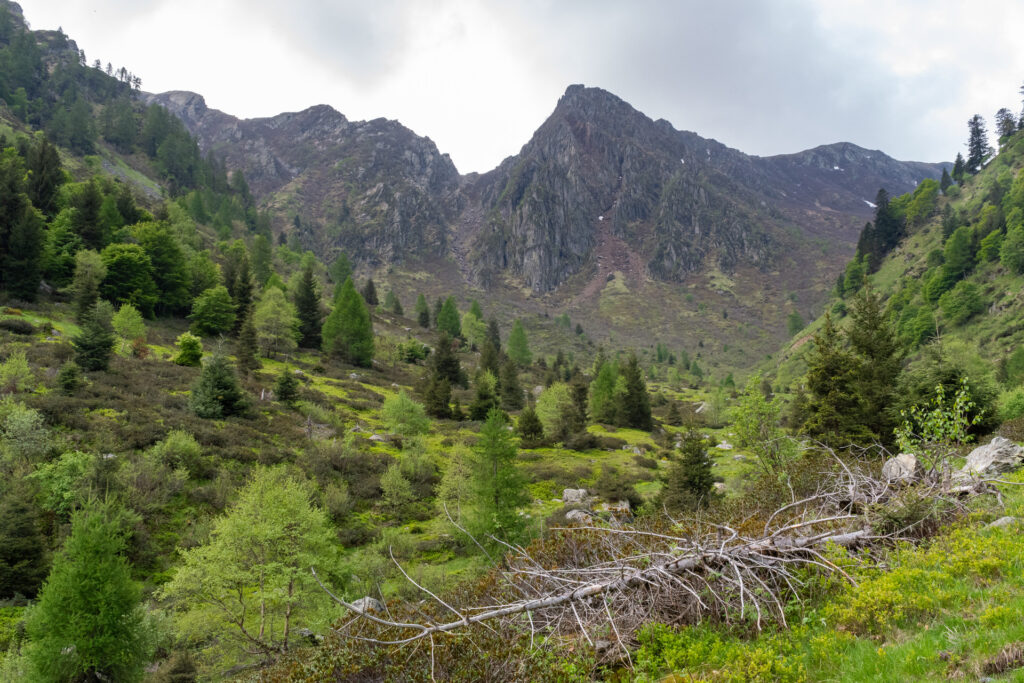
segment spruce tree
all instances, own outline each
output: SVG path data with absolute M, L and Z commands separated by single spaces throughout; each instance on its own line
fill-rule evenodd
M 98 300 L 100 285 L 106 276 L 106 267 L 97 251 L 86 249 L 81 249 L 75 255 L 75 268 L 71 288 L 76 319 L 80 323 L 84 322 L 90 310 Z
M 451 404 L 451 386 L 447 378 L 432 373 L 427 376 L 422 393 L 424 401 L 424 408 L 427 414 L 435 418 L 446 419 L 452 417 Z
M 515 319 L 509 337 L 507 347 L 508 356 L 521 367 L 525 367 L 529 365 L 532 359 L 532 355 L 530 351 L 524 327 L 519 319 Z
M 480 369 L 489 371 L 497 377 L 500 373 L 502 365 L 501 355 L 490 339 L 485 339 L 481 349 L 479 365 Z
M 501 351 L 501 342 L 499 325 L 496 319 L 492 317 L 488 322 L 487 332 L 486 335 L 488 340 L 492 343 L 496 350 Z
M 278 401 L 290 407 L 294 406 L 297 400 L 299 383 L 294 374 L 290 366 L 285 365 L 282 369 L 275 382 L 274 389 L 274 393 Z
M 329 273 L 331 280 L 335 285 L 332 297 L 334 301 L 340 292 L 343 284 L 352 274 L 352 265 L 349 259 L 345 253 L 341 252 L 333 262 L 329 269 Z
M 108 369 L 110 358 L 114 347 L 115 339 L 110 323 L 100 311 L 99 305 L 95 305 L 87 315 L 78 335 L 72 339 L 72 344 L 75 350 L 75 361 L 81 368 L 87 371 L 104 371 Z
M 807 357 L 807 392 L 806 416 L 802 429 L 804 434 L 831 447 L 844 447 L 854 443 L 866 443 L 871 441 L 873 435 L 861 423 L 864 412 L 864 406 L 857 390 L 858 376 L 858 362 L 855 356 L 843 347 L 840 333 L 832 321 L 830 314 L 826 313 L 824 326 L 813 338 L 813 348 Z
M 496 379 L 490 372 L 482 371 L 477 374 L 475 385 L 475 397 L 468 407 L 468 412 L 470 420 L 482 420 L 486 419 L 491 410 L 499 407 L 499 400 L 496 391 Z
M 404 315 L 404 310 L 397 296 L 392 289 L 389 289 L 385 296 L 384 309 L 396 315 Z
M 712 472 L 712 462 L 707 453 L 706 443 L 692 428 L 682 437 L 681 456 L 671 464 L 667 473 L 663 487 L 659 494 L 658 502 L 670 512 L 691 511 L 707 506 L 713 497 L 714 479 Z
M 944 195 L 948 188 L 953 185 L 953 180 L 946 168 L 943 168 L 942 174 L 940 182 L 940 189 Z
M 521 445 L 525 448 L 532 448 L 540 446 L 543 442 L 545 437 L 543 425 L 536 412 L 532 406 L 528 406 L 521 411 L 517 424 L 517 430 L 521 439 Z
M 367 306 L 349 278 L 344 284 L 332 311 L 324 323 L 322 329 L 322 343 L 325 352 L 339 357 L 346 362 L 363 367 L 371 367 L 374 350 L 374 343 L 372 323 Z
M 466 375 L 461 366 L 459 359 L 454 350 L 454 340 L 445 332 L 441 332 L 435 350 L 430 359 L 429 364 L 430 370 L 433 375 L 447 379 L 451 386 L 457 386 L 466 387 L 468 382 Z
M 636 353 L 632 353 L 621 371 L 624 382 L 625 394 L 620 408 L 619 415 L 621 425 L 650 432 L 653 427 L 650 404 L 650 399 Z
M 16 484 L 0 498 L 0 600 L 8 600 L 18 595 L 31 599 L 35 597 L 47 574 L 46 545 L 39 529 L 39 519 L 29 490 L 24 485 Z
M 35 301 L 39 288 L 42 270 L 40 258 L 43 251 L 44 234 L 42 217 L 30 204 L 24 194 L 23 207 L 11 226 L 7 238 L 6 251 L 2 258 L 3 273 L 0 277 L 0 282 L 5 283 L 10 294 L 19 299 L 26 301 Z
M 420 327 L 426 328 L 430 328 L 430 312 L 424 295 L 420 293 L 417 298 L 415 309 L 417 320 Z
M 453 338 L 458 338 L 462 336 L 461 323 L 454 297 L 449 296 L 444 302 L 437 316 L 437 330 L 445 332 Z
M 299 283 L 294 295 L 294 303 L 299 323 L 299 346 L 303 348 L 320 348 L 322 343 L 321 334 L 323 321 L 322 317 L 319 286 L 315 277 L 311 263 L 307 263 L 303 270 Z
M 506 359 L 501 368 L 498 386 L 502 402 L 502 406 L 507 410 L 517 410 L 523 407 L 524 402 L 523 395 L 523 391 L 518 378 L 518 369 L 515 363 L 510 359 Z
M 432 313 L 432 323 L 435 329 L 439 329 L 439 320 L 440 314 L 444 304 L 444 302 L 439 296 L 435 301 L 433 306 Z
M 953 168 L 951 173 L 952 179 L 960 185 L 962 185 L 964 181 L 965 167 L 965 162 L 962 154 L 958 152 L 955 159 Z
M 251 372 L 261 369 L 261 364 L 257 356 L 258 346 L 256 329 L 253 320 L 254 316 L 251 310 L 245 316 L 237 337 L 235 341 L 235 353 L 237 365 L 243 376 L 247 376 Z
M 988 158 L 990 153 L 984 120 L 981 116 L 976 114 L 968 122 L 969 131 L 968 150 L 965 170 L 972 175 L 977 173 Z
M 75 513 L 72 519 L 70 536 L 66 540 L 40 593 L 38 603 L 31 612 L 26 625 L 30 644 L 27 654 L 33 673 L 32 679 L 39 681 L 140 681 L 153 647 L 143 623 L 144 615 L 139 587 L 132 581 L 129 564 L 124 556 L 126 545 L 117 517 L 109 508 L 96 507 Z
M 239 385 L 235 372 L 224 355 L 217 353 L 204 365 L 199 378 L 192 387 L 189 398 L 189 406 L 198 417 L 209 419 L 217 419 L 242 413 L 248 408 L 248 403 Z
M 361 293 L 366 305 L 372 308 L 378 305 L 379 303 L 375 285 L 372 278 L 368 278 Z
M 875 439 L 886 445 L 890 443 L 896 422 L 895 407 L 895 384 L 901 370 L 901 354 L 900 347 L 889 319 L 882 307 L 880 297 L 872 288 L 866 287 L 854 301 L 851 310 L 851 323 L 847 333 L 851 348 L 859 361 L 856 388 L 865 408 L 861 422 L 872 434 Z

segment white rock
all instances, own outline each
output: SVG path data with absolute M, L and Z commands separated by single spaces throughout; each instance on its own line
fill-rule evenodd
M 577 522 L 583 524 L 588 524 L 592 522 L 592 516 L 585 511 L 576 509 L 569 511 L 566 515 L 566 521 Z
M 374 612 L 384 612 L 385 608 L 383 604 L 378 600 L 372 597 L 367 596 L 356 600 L 350 603 L 355 610 L 361 613 Z
M 988 528 L 1000 528 L 1010 526 L 1018 522 L 1018 518 L 1011 516 L 1004 516 L 994 521 L 987 525 Z
M 568 488 L 563 490 L 562 502 L 566 504 L 575 504 L 584 502 L 587 497 L 587 489 L 572 489 Z
M 917 478 L 921 472 L 921 467 L 915 455 L 910 453 L 901 453 L 896 456 L 886 461 L 883 466 L 882 471 L 882 476 L 889 481 L 910 482 Z
M 974 449 L 968 456 L 965 464 L 961 471 L 965 475 L 993 475 L 1015 470 L 1024 463 L 1024 449 L 1004 437 L 997 436 L 988 444 Z

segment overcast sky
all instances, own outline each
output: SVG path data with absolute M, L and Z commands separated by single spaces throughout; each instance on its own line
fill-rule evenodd
M 204 95 L 209 106 L 243 118 L 274 115 L 326 102 L 351 119 L 393 118 L 435 141 L 462 172 L 490 170 L 506 156 L 516 153 L 550 112 L 567 85 L 577 82 L 608 89 L 649 115 L 755 155 L 786 153 L 836 141 L 850 141 L 907 160 L 948 161 L 965 147 L 967 118 L 979 112 L 989 123 L 1000 106 L 1021 111 L 1020 87 L 1024 79 L 1024 3 L 1019 1 L 907 0 L 681 0 L 288 0 L 24 0 L 21 4 L 33 29 L 63 28 L 92 61 L 97 58 L 141 75 L 145 91 L 192 90 Z

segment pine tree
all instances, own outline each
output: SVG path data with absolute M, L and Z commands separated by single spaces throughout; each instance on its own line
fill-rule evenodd
M 481 348 L 479 365 L 480 369 L 489 371 L 496 376 L 500 375 L 502 363 L 501 355 L 490 339 L 486 339 Z
M 517 410 L 523 407 L 524 402 L 523 397 L 523 391 L 518 378 L 518 369 L 515 363 L 510 359 L 506 359 L 501 368 L 498 386 L 503 408 L 507 410 Z
M 294 295 L 294 302 L 299 323 L 299 337 L 298 345 L 303 348 L 320 348 L 322 343 L 321 334 L 323 319 L 321 309 L 319 286 L 315 277 L 311 263 L 307 263 L 303 270 L 299 283 Z
M 454 350 L 454 341 L 447 333 L 442 332 L 439 336 L 435 350 L 430 359 L 429 364 L 430 370 L 433 375 L 447 379 L 452 386 L 466 387 L 468 383 L 467 377 L 461 366 L 459 359 Z
M 446 419 L 451 417 L 451 386 L 447 378 L 432 373 L 427 376 L 422 393 L 424 401 L 424 408 L 427 414 L 435 418 Z
M 244 319 L 234 345 L 237 366 L 243 376 L 248 376 L 251 372 L 261 369 L 261 364 L 257 356 L 258 345 L 256 328 L 253 320 L 254 316 L 253 312 L 249 312 Z
M 965 169 L 965 162 L 962 154 L 958 152 L 956 156 L 952 172 L 951 173 L 952 178 L 960 185 L 962 185 L 964 181 Z
M 482 420 L 486 419 L 491 410 L 499 408 L 499 400 L 496 391 L 496 379 L 490 372 L 482 371 L 477 374 L 476 380 L 475 395 L 468 408 L 468 412 L 470 420 Z
M 224 355 L 217 353 L 204 365 L 198 381 L 193 385 L 189 398 L 189 406 L 198 417 L 210 419 L 217 419 L 242 413 L 248 408 L 248 403 L 239 385 L 235 372 Z
M 274 389 L 274 393 L 278 401 L 290 407 L 294 406 L 298 397 L 298 390 L 299 384 L 290 366 L 285 365 L 282 369 L 275 382 Z
M 415 309 L 417 320 L 420 327 L 426 328 L 430 328 L 430 312 L 424 295 L 420 293 L 417 298 Z
M 81 323 L 85 320 L 87 315 L 99 298 L 99 288 L 106 275 L 106 268 L 98 252 L 87 249 L 82 249 L 75 254 L 75 269 L 71 287 L 76 320 Z
M 671 464 L 667 473 L 663 487 L 659 494 L 659 503 L 670 512 L 691 511 L 707 506 L 713 497 L 714 479 L 712 472 L 712 462 L 707 453 L 706 443 L 692 428 L 682 437 L 681 456 Z
M 81 367 L 72 361 L 66 361 L 59 370 L 56 379 L 57 386 L 63 395 L 70 396 L 83 386 L 84 380 Z
M 968 154 L 965 167 L 967 172 L 971 174 L 976 174 L 987 160 L 990 154 L 985 123 L 981 116 L 976 114 L 968 122 L 969 129 Z
M 79 334 L 73 338 L 72 343 L 75 350 L 77 364 L 86 371 L 107 371 L 115 340 L 110 323 L 100 312 L 98 304 L 90 311 L 81 327 Z
M 346 362 L 363 367 L 369 367 L 372 362 L 374 350 L 373 329 L 369 311 L 366 304 L 355 288 L 350 277 L 343 286 L 333 310 L 324 323 L 322 329 L 322 338 L 323 348 L 326 353 L 336 355 Z
M 23 207 L 13 224 L 7 237 L 6 251 L 2 258 L 3 273 L 0 277 L 0 282 L 5 283 L 11 295 L 25 301 L 35 301 L 38 292 L 42 270 L 41 257 L 43 249 L 43 222 L 39 212 L 32 207 L 25 195 L 19 195 L 24 198 Z
M 377 306 L 379 302 L 374 282 L 372 278 L 368 278 L 361 293 L 366 305 L 372 308 Z
M 433 306 L 432 313 L 432 322 L 435 329 L 439 329 L 439 320 L 440 314 L 444 304 L 444 302 L 439 296 L 435 301 Z
M 649 396 L 636 354 L 632 352 L 621 372 L 624 381 L 625 393 L 619 414 L 622 426 L 648 431 L 653 428 Z
M 900 347 L 889 319 L 882 307 L 880 298 L 874 290 L 868 287 L 855 299 L 851 308 L 851 323 L 847 333 L 851 346 L 859 361 L 857 372 L 857 391 L 866 408 L 861 420 L 862 425 L 871 431 L 875 439 L 886 445 L 890 443 L 896 422 L 894 409 L 896 380 L 901 370 L 901 356 Z
M 943 168 L 943 170 L 940 182 L 940 189 L 944 195 L 949 187 L 953 185 L 953 180 L 946 168 Z
M 520 414 L 517 424 L 517 430 L 521 439 L 521 445 L 525 448 L 532 448 L 540 446 L 543 442 L 545 437 L 543 425 L 537 414 L 532 406 L 527 406 Z
M 352 275 L 353 269 L 350 261 L 345 253 L 341 252 L 334 261 L 329 269 L 329 273 L 331 280 L 335 285 L 332 297 L 332 300 L 336 300 L 345 281 Z
M 1001 142 L 1005 138 L 1014 134 L 1017 129 L 1017 119 L 1010 110 L 1004 107 L 998 110 L 995 116 L 997 135 Z
M 508 356 L 521 367 L 525 367 L 529 365 L 532 359 L 532 355 L 528 343 L 524 327 L 519 319 L 515 319 L 509 337 L 507 347 Z
M 840 333 L 833 323 L 830 314 L 826 313 L 824 326 L 813 338 L 814 348 L 808 356 L 806 419 L 802 427 L 803 433 L 830 446 L 844 447 L 853 443 L 869 443 L 872 435 L 861 423 L 864 407 L 857 391 L 857 378 L 858 361 L 850 352 L 843 348 Z
M 501 350 L 501 342 L 499 325 L 496 319 L 492 317 L 488 322 L 487 332 L 486 334 L 487 338 L 499 353 Z
M 440 310 L 437 315 L 437 330 L 445 332 L 453 338 L 459 338 L 462 336 L 461 323 L 454 297 L 450 296 L 444 301 Z
M 43 681 L 104 680 L 128 681 L 141 680 L 152 646 L 143 623 L 144 614 L 139 587 L 132 581 L 129 564 L 124 556 L 126 544 L 115 514 L 108 508 L 101 507 L 76 512 L 72 519 L 71 533 L 58 556 L 27 622 L 30 646 L 27 655 L 33 670 L 33 680 Z
M 385 296 L 384 309 L 396 315 L 404 315 L 404 311 L 400 301 L 392 289 L 389 289 Z
M 30 599 L 35 597 L 47 574 L 46 545 L 39 529 L 39 521 L 30 491 L 24 486 L 17 485 L 6 491 L 0 502 L 0 600 L 8 600 L 18 595 Z

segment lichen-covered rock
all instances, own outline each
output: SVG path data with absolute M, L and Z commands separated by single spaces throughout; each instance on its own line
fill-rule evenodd
M 384 605 L 378 600 L 372 597 L 367 596 L 356 600 L 350 603 L 355 610 L 361 613 L 373 612 L 382 613 L 385 609 Z
M 921 472 L 921 466 L 917 458 L 914 454 L 906 453 L 901 453 L 896 456 L 886 461 L 883 466 L 882 471 L 882 477 L 889 481 L 910 482 L 920 476 Z
M 576 504 L 583 503 L 587 498 L 587 489 L 574 489 L 568 488 L 563 490 L 562 502 L 566 504 Z
M 590 524 L 593 520 L 592 516 L 584 510 L 575 509 L 566 513 L 566 520 L 570 522 L 576 522 L 582 524 Z

